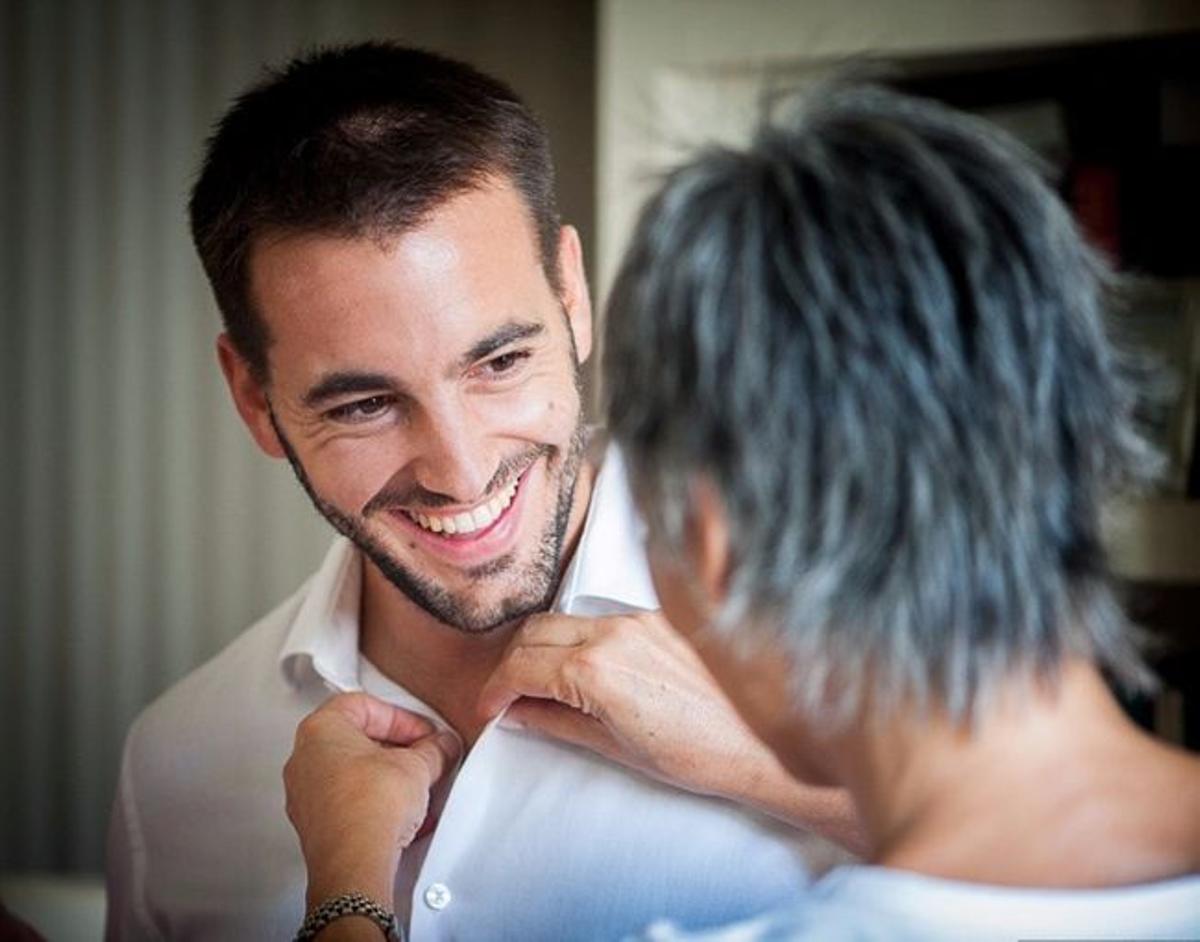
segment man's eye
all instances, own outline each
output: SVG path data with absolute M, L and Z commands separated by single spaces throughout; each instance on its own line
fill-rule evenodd
M 502 375 L 511 371 L 523 360 L 529 357 L 530 352 L 526 350 L 509 351 L 496 357 L 483 364 L 484 371 L 493 376 Z
M 344 404 L 331 409 L 326 412 L 326 416 L 334 421 L 354 423 L 367 421 L 384 413 L 392 405 L 393 397 L 386 395 L 377 395 Z

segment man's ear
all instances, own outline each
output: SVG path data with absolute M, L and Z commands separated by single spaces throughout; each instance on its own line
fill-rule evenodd
M 715 610 L 722 605 L 728 592 L 732 558 L 729 523 L 724 503 L 712 482 L 706 477 L 697 477 L 690 486 L 691 502 L 687 528 L 689 562 L 693 571 L 695 585 L 703 595 L 707 604 Z
M 265 391 L 245 359 L 235 348 L 227 333 L 221 332 L 216 343 L 218 360 L 238 412 L 260 449 L 273 458 L 284 458 L 285 454 L 271 420 L 270 408 Z
M 592 350 L 592 313 L 579 234 L 573 226 L 563 225 L 560 231 L 558 251 L 558 265 L 562 286 L 561 297 L 580 363 L 586 362 Z

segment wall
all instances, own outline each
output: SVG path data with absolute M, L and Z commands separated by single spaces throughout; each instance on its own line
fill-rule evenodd
M 665 156 L 677 155 L 670 129 L 684 129 L 691 144 L 705 132 L 725 140 L 753 124 L 754 93 L 769 74 L 828 68 L 839 63 L 871 55 L 895 56 L 1056 44 L 1151 35 L 1200 28 L 1200 4 L 1188 0 L 842 0 L 602 0 L 599 7 L 598 54 L 597 204 L 599 208 L 597 298 L 602 301 L 639 208 Z M 713 95 L 712 101 L 689 101 L 686 113 L 680 111 L 686 94 Z
M 0 712 L 7 725 L 0 769 L 0 869 L 99 869 L 120 744 L 128 724 L 143 705 L 298 585 L 320 557 L 330 537 L 284 468 L 258 455 L 230 409 L 213 356 L 217 316 L 186 233 L 184 202 L 204 138 L 228 99 L 257 75 L 263 60 L 277 61 L 304 44 L 390 36 L 466 58 L 510 80 L 546 118 L 559 157 L 564 211 L 591 241 L 595 9 L 590 0 L 522 2 L 450 0 L 159 0 L 0 0 L 0 384 L 0 515 L 6 530 L 0 549 Z

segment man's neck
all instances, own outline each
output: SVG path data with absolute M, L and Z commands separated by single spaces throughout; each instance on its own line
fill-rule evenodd
M 495 669 L 521 622 L 516 621 L 482 633 L 467 633 L 442 622 L 408 599 L 364 556 L 360 626 L 360 652 L 382 673 L 434 709 L 460 733 L 470 746 L 487 723 L 477 714 L 476 701 L 482 686 Z M 596 468 L 592 461 L 585 457 L 578 473 L 558 573 L 560 581 L 576 550 L 591 499 Z
M 1171 800 L 1177 789 L 1200 795 L 1200 763 L 1149 739 L 1126 719 L 1093 666 L 1069 664 L 1056 695 L 1020 689 L 1005 695 L 970 734 L 941 718 L 905 719 L 871 731 L 857 730 L 828 743 L 826 759 L 836 778 L 850 789 L 864 818 L 875 860 L 881 864 L 969 882 L 1023 886 L 1098 887 L 1146 882 L 1188 872 L 1200 857 L 1200 827 L 1186 824 L 1200 815 L 1200 800 Z

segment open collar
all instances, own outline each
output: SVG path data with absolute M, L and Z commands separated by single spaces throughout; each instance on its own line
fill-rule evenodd
M 659 605 L 649 573 L 644 546 L 645 527 L 634 506 L 622 453 L 614 446 L 608 446 L 593 487 L 592 497 L 576 552 L 563 577 L 553 607 L 555 611 L 580 615 L 657 609 Z M 280 651 L 279 664 L 291 683 L 298 684 L 315 674 L 331 689 L 346 691 L 361 689 L 359 670 L 359 644 L 363 557 L 350 541 L 339 535 L 309 584 Z
M 339 535 L 335 540 L 319 569 L 310 581 L 301 604 L 294 617 L 280 654 L 279 662 L 287 677 L 295 684 L 301 683 L 309 672 L 313 672 L 330 687 L 339 691 L 359 690 L 359 642 L 362 565 L 361 555 L 348 539 Z

